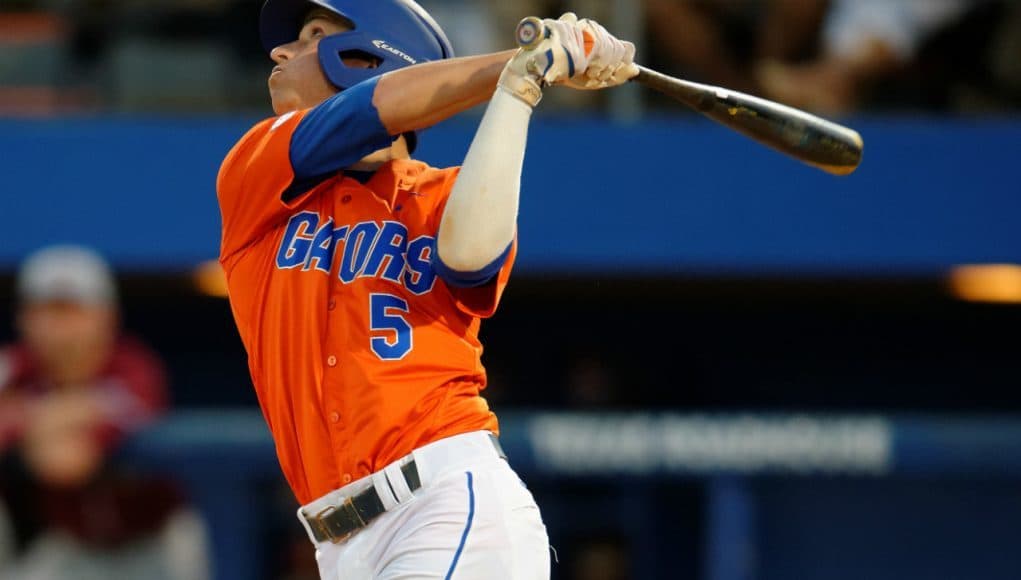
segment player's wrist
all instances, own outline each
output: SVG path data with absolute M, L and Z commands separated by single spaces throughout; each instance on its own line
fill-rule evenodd
M 523 62 L 518 54 L 503 70 L 497 84 L 497 91 L 509 94 L 533 108 L 542 100 L 542 88 L 537 79 L 530 73 L 526 69 Z

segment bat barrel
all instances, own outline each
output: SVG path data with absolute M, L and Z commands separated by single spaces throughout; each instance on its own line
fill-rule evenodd
M 640 66 L 640 74 L 634 80 L 678 100 L 708 117 L 776 150 L 835 175 L 846 175 L 852 173 L 862 161 L 863 143 L 861 136 L 853 130 L 791 107 L 735 91 L 674 78 Z
M 860 164 L 863 151 L 863 140 L 856 131 L 791 107 L 740 93 L 716 94 L 712 109 L 703 113 L 764 144 L 835 175 L 846 175 L 852 173 Z

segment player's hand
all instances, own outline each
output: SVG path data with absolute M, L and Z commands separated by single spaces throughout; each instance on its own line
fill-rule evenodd
M 96 432 L 103 420 L 102 404 L 98 395 L 87 387 L 80 387 L 49 394 L 27 407 L 26 427 L 21 444 L 21 450 L 27 465 L 36 477 L 49 485 L 57 487 L 74 487 L 84 484 L 98 471 L 103 459 L 103 450 L 96 436 Z
M 594 90 L 617 86 L 626 82 L 637 75 L 639 71 L 634 59 L 636 50 L 633 43 L 617 39 L 595 20 L 583 19 L 575 25 L 592 40 L 592 46 L 587 67 L 582 74 L 568 80 L 564 84 L 572 88 L 586 90 Z
M 567 82 L 573 78 L 580 79 L 590 65 L 590 57 L 594 49 L 594 39 L 572 12 L 567 12 L 556 20 L 546 18 L 543 22 L 547 32 L 549 45 L 543 49 L 547 42 L 543 42 L 532 52 L 541 52 L 533 62 L 542 72 L 542 82 L 548 86 Z
M 582 75 L 589 65 L 589 53 L 592 47 L 592 37 L 586 37 L 585 29 L 580 25 L 576 15 L 572 13 L 566 13 L 557 20 L 547 19 L 543 21 L 546 31 L 546 38 L 533 48 L 520 50 L 506 66 L 498 85 L 535 107 L 541 97 L 541 89 L 546 86 L 563 83 L 574 77 L 581 80 Z

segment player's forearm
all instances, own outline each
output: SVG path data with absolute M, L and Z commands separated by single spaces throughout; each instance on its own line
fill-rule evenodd
M 491 97 L 503 68 L 513 55 L 514 50 L 492 54 L 431 62 L 390 72 L 381 77 L 375 91 L 372 101 L 384 126 L 392 136 L 429 127 L 485 101 Z
M 529 122 L 533 108 L 501 88 L 494 94 L 472 143 L 446 205 L 437 236 L 437 253 L 441 264 L 456 272 L 469 273 L 484 272 L 502 258 L 514 238 L 518 212 L 520 183 Z

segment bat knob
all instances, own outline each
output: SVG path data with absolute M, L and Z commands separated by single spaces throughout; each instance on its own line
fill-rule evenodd
M 518 46 L 526 50 L 534 49 L 545 37 L 545 26 L 540 18 L 534 17 L 527 17 L 518 24 L 516 32 L 516 39 Z

